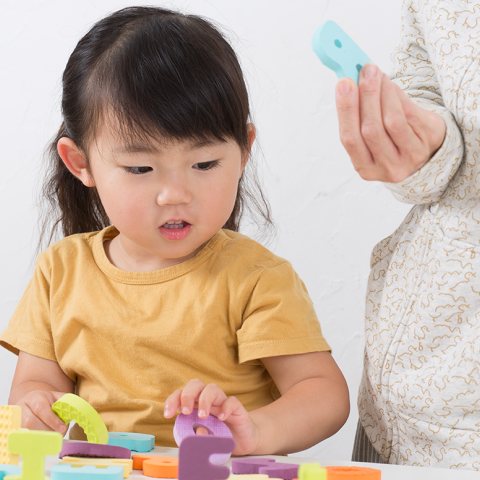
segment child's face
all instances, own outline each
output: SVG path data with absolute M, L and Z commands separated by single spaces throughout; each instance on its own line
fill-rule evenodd
M 133 147 L 128 146 L 105 130 L 93 143 L 90 150 L 90 170 L 94 181 L 76 174 L 88 186 L 95 185 L 107 215 L 120 232 L 122 247 L 132 259 L 138 259 L 138 263 L 155 263 L 155 257 L 182 260 L 190 257 L 226 223 L 234 207 L 239 180 L 248 158 L 235 141 L 230 140 L 226 143 L 218 141 L 209 145 L 196 145 L 186 142 L 164 145 L 154 142 L 153 147 L 140 142 Z M 255 135 L 253 125 L 249 125 L 251 145 Z M 59 151 L 68 167 L 61 149 L 59 141 Z

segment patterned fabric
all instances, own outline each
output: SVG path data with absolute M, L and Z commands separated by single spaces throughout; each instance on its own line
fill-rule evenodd
M 426 165 L 402 183 L 386 185 L 399 200 L 415 205 L 397 231 L 377 245 L 373 250 L 366 302 L 366 342 L 363 374 L 358 403 L 361 422 L 373 446 L 389 463 L 480 470 L 480 143 L 480 112 L 477 108 L 480 94 L 480 4 L 467 0 L 405 0 L 402 15 L 403 28 L 401 43 L 391 56 L 394 64 L 393 80 L 419 105 L 443 116 L 447 126 L 446 138 L 442 147 Z

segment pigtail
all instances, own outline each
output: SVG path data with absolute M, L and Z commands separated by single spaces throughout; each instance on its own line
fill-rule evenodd
M 40 222 L 41 226 L 39 243 L 37 249 L 37 254 L 41 251 L 48 234 L 47 246 L 51 243 L 53 238 L 58 237 L 57 233 L 60 228 L 63 236 L 67 236 L 80 233 L 98 231 L 111 224 L 101 202 L 95 187 L 87 187 L 68 170 L 57 151 L 57 144 L 61 137 L 69 137 L 64 121 L 57 134 L 47 148 L 45 155 L 47 162 L 47 170 L 41 193 L 42 213 Z

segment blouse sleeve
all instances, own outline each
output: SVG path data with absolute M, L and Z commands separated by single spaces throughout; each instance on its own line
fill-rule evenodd
M 402 37 L 400 43 L 390 56 L 394 66 L 392 77 L 392 81 L 402 88 L 409 97 L 419 106 L 442 116 L 446 124 L 446 137 L 441 147 L 435 154 L 422 168 L 400 183 L 385 183 L 386 187 L 391 191 L 397 199 L 405 203 L 416 204 L 432 203 L 438 201 L 445 191 L 450 181 L 462 162 L 464 149 L 463 139 L 459 128 L 452 113 L 445 107 L 435 65 L 431 63 L 429 52 L 430 47 L 424 31 L 432 27 L 425 24 L 426 20 L 421 13 L 421 0 L 404 0 L 402 11 Z
M 322 335 L 321 328 L 312 303 L 305 286 L 293 269 L 290 263 L 286 262 L 271 268 L 265 269 L 259 276 L 244 309 L 242 326 L 237 332 L 240 363 L 273 356 L 299 354 L 317 351 L 328 351 L 330 347 Z
M 18 355 L 19 350 L 48 360 L 57 361 L 55 353 L 50 320 L 50 271 L 45 254 L 40 254 L 36 263 L 34 273 L 6 329 L 0 336 L 0 345 Z

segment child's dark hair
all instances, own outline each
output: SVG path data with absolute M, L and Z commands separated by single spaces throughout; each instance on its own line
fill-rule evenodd
M 57 152 L 57 141 L 64 136 L 72 139 L 88 159 L 89 144 L 93 141 L 107 115 L 113 114 L 118 131 L 127 141 L 141 140 L 147 142 L 153 138 L 168 141 L 207 139 L 235 140 L 244 153 L 248 151 L 247 125 L 250 114 L 247 90 L 235 52 L 217 29 L 208 21 L 200 17 L 154 7 L 130 7 L 118 11 L 97 22 L 78 43 L 68 62 L 63 75 L 62 113 L 64 122 L 46 152 L 50 162 L 42 194 L 48 205 L 43 214 L 39 248 L 50 227 L 49 244 L 61 224 L 63 236 L 100 230 L 111 224 L 94 187 L 87 187 L 69 172 Z M 246 209 L 261 219 L 260 224 L 268 230 L 273 226 L 268 203 L 261 190 L 255 174 L 248 178 L 249 161 L 240 181 L 234 209 L 224 228 L 238 231 L 242 216 Z

